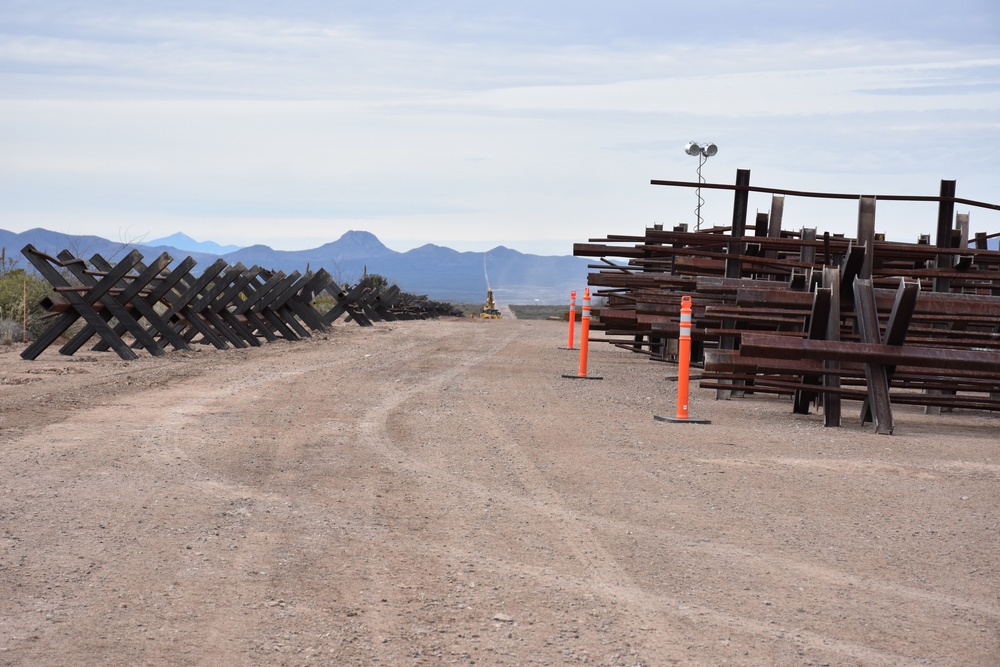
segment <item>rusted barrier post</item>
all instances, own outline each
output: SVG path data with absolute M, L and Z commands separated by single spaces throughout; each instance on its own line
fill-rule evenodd
M 688 423 L 709 424 L 709 420 L 689 418 L 689 390 L 692 318 L 692 296 L 683 296 L 681 300 L 678 349 L 677 409 L 675 418 L 654 416 L 654 420 L 681 423 Z
M 603 379 L 600 377 L 587 375 L 588 350 L 589 346 L 590 312 L 590 291 L 588 286 L 584 291 L 582 310 L 581 333 L 579 365 L 578 375 L 563 375 L 564 378 L 577 379 Z
M 576 292 L 574 289 L 571 293 L 571 298 L 569 310 L 568 341 L 568 345 L 567 349 L 572 350 L 574 349 L 574 335 L 576 310 L 575 298 L 576 300 Z

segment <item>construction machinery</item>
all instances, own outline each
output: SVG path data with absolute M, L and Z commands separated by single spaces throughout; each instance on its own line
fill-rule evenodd
M 484 275 L 487 288 L 487 299 L 479 315 L 480 319 L 501 319 L 501 313 L 497 308 L 495 303 L 486 265 L 486 254 L 484 254 L 483 259 Z
M 493 295 L 492 289 L 488 288 L 486 301 L 479 315 L 480 319 L 501 319 L 501 313 L 496 307 Z

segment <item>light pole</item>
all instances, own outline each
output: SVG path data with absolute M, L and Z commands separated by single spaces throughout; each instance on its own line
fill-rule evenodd
M 699 157 L 699 162 L 697 170 L 698 184 L 705 182 L 702 176 L 702 168 L 708 158 L 717 154 L 719 148 L 712 142 L 702 145 L 695 142 L 688 142 L 685 148 L 685 152 L 689 155 Z M 697 189 L 696 227 L 696 231 L 700 230 L 702 220 L 700 212 L 701 207 L 704 202 L 701 196 L 701 190 L 700 185 Z

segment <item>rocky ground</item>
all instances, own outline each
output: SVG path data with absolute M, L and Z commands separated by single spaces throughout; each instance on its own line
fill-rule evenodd
M 590 372 L 604 380 L 571 380 L 578 357 L 565 349 L 564 323 L 502 319 L 394 323 L 363 329 L 347 323 L 309 341 L 222 352 L 208 349 L 125 362 L 106 352 L 62 357 L 52 348 L 34 362 L 20 360 L 18 346 L 0 350 L 0 665 L 984 665 L 1000 665 L 1000 454 L 997 416 L 966 411 L 927 417 L 917 409 L 897 408 L 895 436 L 878 436 L 855 424 L 856 405 L 845 404 L 845 428 L 825 429 L 820 415 L 793 416 L 788 399 L 757 397 L 718 402 L 709 390 L 694 390 L 691 415 L 713 420 L 707 426 L 655 422 L 653 414 L 674 414 L 673 368 L 600 343 L 591 347 Z

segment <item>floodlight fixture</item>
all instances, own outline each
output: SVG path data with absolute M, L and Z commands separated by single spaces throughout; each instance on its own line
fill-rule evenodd
M 685 153 L 691 156 L 697 156 L 699 161 L 697 172 L 699 186 L 696 191 L 697 197 L 696 218 L 696 231 L 700 230 L 702 219 L 700 211 L 704 201 L 701 195 L 701 191 L 700 184 L 705 182 L 702 176 L 702 168 L 708 158 L 718 154 L 718 148 L 716 144 L 710 142 L 703 145 L 693 141 L 687 143 L 685 147 Z

